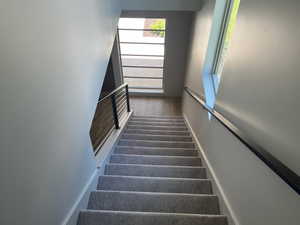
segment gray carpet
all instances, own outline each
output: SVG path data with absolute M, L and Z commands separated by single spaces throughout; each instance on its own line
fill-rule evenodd
M 207 178 L 206 171 L 199 157 L 194 143 L 182 117 L 150 117 L 134 116 L 129 122 L 123 135 L 113 153 L 109 162 L 106 166 L 104 175 L 99 177 L 97 190 L 91 193 L 87 210 L 81 211 L 78 221 L 78 225 L 227 225 L 227 218 L 220 213 L 218 197 L 212 193 L 211 181 Z

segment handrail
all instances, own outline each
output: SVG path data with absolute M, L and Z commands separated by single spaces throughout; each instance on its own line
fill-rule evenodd
M 195 100 L 202 105 L 203 108 L 207 111 L 223 125 L 236 137 L 245 145 L 247 146 L 249 150 L 253 153 L 259 158 L 274 172 L 283 180 L 295 191 L 300 195 L 300 177 L 292 170 L 282 162 L 274 156 L 263 147 L 258 144 L 241 130 L 231 122 L 227 119 L 220 113 L 208 106 L 202 98 L 198 94 L 187 87 L 183 89 Z
M 98 104 L 107 99 L 120 90 L 126 87 L 127 87 L 126 90 L 127 88 L 128 90 L 128 85 L 129 84 L 125 83 L 124 84 L 115 89 L 107 95 L 101 98 L 98 102 Z

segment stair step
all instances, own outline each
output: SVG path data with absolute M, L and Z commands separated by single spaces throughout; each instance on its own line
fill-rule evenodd
M 190 136 L 189 132 L 185 131 L 175 131 L 159 130 L 153 130 L 137 129 L 125 129 L 125 134 L 141 134 L 158 135 L 167 135 L 184 136 Z
M 201 214 L 219 214 L 218 200 L 215 195 L 184 194 L 165 193 L 143 192 L 112 191 L 100 190 L 91 192 L 89 200 L 88 209 L 99 210 L 133 211 L 148 212 L 182 213 Z
M 159 165 L 168 165 L 187 166 L 201 166 L 201 159 L 198 157 L 192 157 L 172 156 L 157 156 L 141 155 L 121 154 L 113 154 L 111 157 L 110 162 L 113 163 L 134 164 L 138 164 Z
M 210 180 L 204 179 L 198 179 L 176 178 L 145 177 L 129 176 L 120 176 L 104 175 L 99 177 L 98 190 L 110 190 L 127 191 L 150 192 L 180 193 L 205 194 L 212 194 L 212 189 Z
M 192 142 L 184 142 L 166 141 L 155 141 L 137 140 L 125 139 L 121 139 L 118 144 L 120 146 L 131 146 L 150 147 L 156 147 L 175 148 L 180 148 L 193 149 L 195 148 L 195 144 Z
M 135 115 L 131 117 L 133 118 L 132 119 L 153 119 L 168 120 L 183 120 L 183 117 L 181 116 L 143 116 Z
M 140 134 L 126 134 L 126 133 L 122 135 L 122 139 L 139 140 L 147 140 L 152 141 L 150 140 L 163 141 L 167 141 L 192 142 L 192 137 L 188 136 L 183 136 L 165 135 L 158 135 Z
M 202 215 L 192 214 L 166 213 L 144 212 L 137 212 L 119 211 L 97 210 L 85 210 L 80 213 L 78 225 L 141 225 L 227 225 L 227 220 L 225 216 L 221 215 Z
M 183 123 L 185 122 L 183 118 L 168 119 L 152 118 L 139 118 L 133 117 L 129 120 L 131 121 L 142 122 L 176 122 Z
M 141 125 L 143 126 L 139 125 L 127 125 L 127 128 L 130 129 L 136 129 L 157 130 L 175 131 L 188 131 L 188 128 L 187 127 L 169 126 L 161 126 Z
M 185 178 L 195 178 L 206 179 L 206 171 L 204 167 L 193 167 L 173 166 L 149 165 L 127 164 L 113 164 L 111 163 L 106 165 L 105 174 L 106 175 L 112 175 L 131 176 L 135 176 L 158 177 L 164 177 Z
M 198 156 L 198 152 L 182 116 L 132 116 L 109 161 L 105 168 L 104 174 L 99 177 L 96 191 L 91 192 L 88 204 L 88 210 L 81 211 L 77 225 L 169 225 L 228 225 L 227 218 L 221 215 L 217 196 L 212 194 L 212 183 L 207 177 L 206 170 L 202 165 L 201 160 Z
M 153 126 L 175 126 L 186 127 L 185 123 L 183 122 L 165 122 L 143 121 L 130 120 L 128 123 L 130 125 L 145 126 L 143 125 L 150 126 L 148 125 Z
M 144 155 L 151 155 L 170 156 L 198 156 L 198 154 L 197 150 L 193 149 L 173 148 L 155 148 L 135 147 L 127 147 L 117 146 L 115 149 L 114 153 L 121 154 L 125 154 Z

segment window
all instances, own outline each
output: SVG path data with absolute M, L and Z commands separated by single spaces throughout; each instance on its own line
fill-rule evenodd
M 120 18 L 118 28 L 121 59 L 124 83 L 128 83 L 130 91 L 148 91 L 152 92 L 156 91 L 163 92 L 164 59 L 165 51 L 165 32 L 166 20 L 159 18 Z
M 225 60 L 229 46 L 230 41 L 233 33 L 234 25 L 235 25 L 238 12 L 240 3 L 240 0 L 228 0 L 227 6 L 226 6 L 223 24 L 221 31 L 218 45 L 215 59 L 213 71 L 215 92 L 217 92 L 222 73 L 223 71 Z

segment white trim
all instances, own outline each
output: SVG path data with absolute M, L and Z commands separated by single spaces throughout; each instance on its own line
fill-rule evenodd
M 76 225 L 79 213 L 82 208 L 86 208 L 88 203 L 89 196 L 91 191 L 96 189 L 97 182 L 98 178 L 99 170 L 97 169 L 95 170 L 80 194 L 75 203 L 68 213 L 64 220 L 63 219 L 62 225 Z
M 121 136 L 126 126 L 126 125 L 132 114 L 132 111 L 125 116 L 121 119 L 120 124 L 120 130 L 114 130 L 103 145 L 97 156 L 96 155 L 97 166 L 96 170 L 95 170 L 85 186 L 74 204 L 63 221 L 61 225 L 76 225 L 77 223 L 79 214 L 82 209 L 86 209 L 88 204 L 89 197 L 91 192 L 96 190 L 98 182 L 98 177 L 104 173 L 105 165 L 109 159 L 112 153 L 114 148 Z
M 210 176 L 212 181 L 213 185 L 215 191 L 218 192 L 217 194 L 221 199 L 220 203 L 222 204 L 223 213 L 227 216 L 229 217 L 228 220 L 228 224 L 231 225 L 240 225 L 240 224 L 237 218 L 223 189 L 210 162 L 208 158 L 205 153 L 205 152 L 200 143 L 191 125 L 188 120 L 186 115 L 183 112 L 183 116 L 187 126 L 192 135 L 193 138 L 198 148 L 199 152 L 201 158 L 208 170 L 208 176 Z

